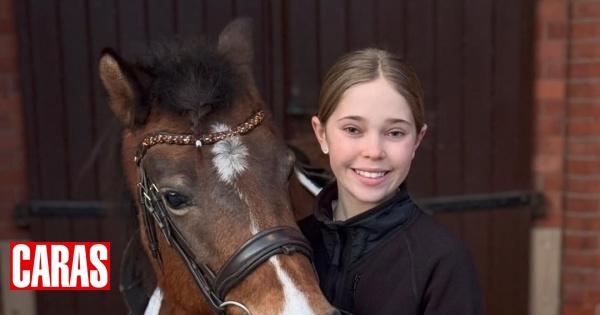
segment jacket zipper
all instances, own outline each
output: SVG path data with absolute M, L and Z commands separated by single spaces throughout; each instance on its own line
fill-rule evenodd
M 356 310 L 356 293 L 358 285 L 358 283 L 361 277 L 359 274 L 355 274 L 351 290 L 352 296 L 352 312 L 353 314 Z
M 350 259 L 351 251 L 351 246 L 352 242 L 349 238 L 349 234 L 345 228 L 339 231 L 344 234 L 342 239 L 343 245 L 343 249 L 340 254 L 341 258 L 339 266 L 336 276 L 329 279 L 337 279 L 335 284 L 334 295 L 334 305 L 341 306 L 344 296 L 344 286 L 346 279 L 346 271 L 348 263 Z

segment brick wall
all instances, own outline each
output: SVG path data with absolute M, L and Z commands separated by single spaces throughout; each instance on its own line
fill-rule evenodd
M 567 180 L 565 187 L 565 222 L 563 288 L 564 313 L 568 315 L 573 314 L 600 314 L 600 97 L 600 0 L 575 1 L 571 0 L 570 6 L 569 33 L 570 40 L 568 60 L 567 118 L 566 122 L 567 148 L 565 155 L 565 176 Z
M 558 227 L 562 229 L 562 314 L 569 315 L 600 314 L 600 0 L 539 0 L 537 14 L 536 95 L 536 141 L 534 167 L 537 189 L 545 193 L 549 202 L 549 216 L 535 224 L 539 226 Z
M 16 28 L 15 0 L 0 0 L 0 201 L 0 239 L 7 239 L 25 236 L 23 232 L 16 228 L 12 217 L 13 209 L 16 203 L 24 200 L 26 193 L 26 181 L 23 114 L 20 88 L 19 84 L 18 39 Z
M 554 227 L 561 227 L 563 217 L 563 189 L 565 181 L 564 174 L 563 153 L 566 145 L 565 136 L 566 88 L 566 63 L 568 26 L 567 19 L 567 0 L 542 0 L 538 2 L 537 13 L 536 36 L 535 88 L 534 92 L 536 119 L 535 127 L 534 156 L 535 188 L 544 193 L 548 202 L 548 216 L 543 220 L 537 222 L 537 226 Z

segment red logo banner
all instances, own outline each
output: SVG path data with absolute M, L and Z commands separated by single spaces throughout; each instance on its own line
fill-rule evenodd
M 10 242 L 10 290 L 110 290 L 110 242 Z

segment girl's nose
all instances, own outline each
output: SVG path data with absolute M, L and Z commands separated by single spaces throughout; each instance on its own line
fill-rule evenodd
M 371 159 L 380 159 L 385 156 L 385 152 L 382 145 L 380 137 L 367 137 L 364 139 L 362 151 L 363 157 Z

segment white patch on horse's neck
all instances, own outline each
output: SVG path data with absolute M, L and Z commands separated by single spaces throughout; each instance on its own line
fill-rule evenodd
M 315 315 L 309 304 L 307 297 L 303 293 L 299 291 L 295 284 L 286 272 L 282 269 L 278 257 L 272 257 L 268 260 L 275 266 L 276 273 L 282 284 L 285 304 L 283 310 L 279 315 Z
M 231 184 L 237 175 L 243 172 L 247 167 L 247 161 L 248 149 L 243 144 L 240 136 L 233 136 L 215 143 L 211 150 L 214 156 L 213 159 L 213 163 L 219 175 L 219 179 L 227 183 Z M 226 125 L 221 123 L 217 123 L 212 126 L 212 132 L 222 132 L 231 129 Z

